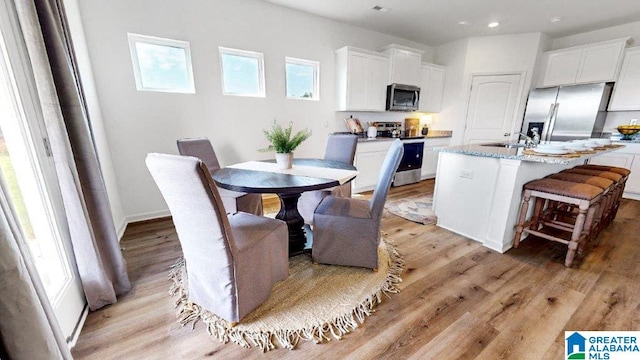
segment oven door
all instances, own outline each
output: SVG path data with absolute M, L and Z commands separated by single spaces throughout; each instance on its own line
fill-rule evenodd
M 420 88 L 415 86 L 398 84 L 392 84 L 387 86 L 387 97 L 386 110 L 397 111 L 414 111 L 418 110 L 420 93 Z
M 404 171 L 417 169 L 421 169 L 424 147 L 424 142 L 420 142 L 408 143 L 404 143 L 404 153 L 397 171 L 399 172 Z

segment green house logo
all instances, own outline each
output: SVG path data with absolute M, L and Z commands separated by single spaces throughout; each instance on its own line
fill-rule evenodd
M 574 332 L 573 334 L 566 338 L 566 345 L 567 355 L 566 359 L 578 359 L 585 360 L 586 342 L 586 338 L 577 332 Z

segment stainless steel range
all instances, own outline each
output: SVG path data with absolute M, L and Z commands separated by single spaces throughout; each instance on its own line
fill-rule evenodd
M 397 122 L 378 122 L 372 124 L 378 128 L 378 137 L 387 137 L 398 138 L 403 141 L 404 149 L 404 154 L 394 178 L 393 187 L 419 182 L 421 178 L 421 171 L 424 146 L 424 136 L 406 136 L 401 130 L 401 123 Z

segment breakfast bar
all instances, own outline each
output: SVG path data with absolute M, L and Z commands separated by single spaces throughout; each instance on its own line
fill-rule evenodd
M 433 209 L 438 218 L 437 225 L 456 233 L 480 242 L 485 246 L 502 253 L 510 249 L 515 231 L 514 227 L 516 223 L 520 205 L 523 185 L 528 182 L 584 163 L 592 157 L 620 149 L 623 145 L 611 145 L 600 147 L 590 151 L 553 155 L 538 154 L 516 144 L 495 144 L 453 146 L 437 148 L 439 156 L 434 197 Z

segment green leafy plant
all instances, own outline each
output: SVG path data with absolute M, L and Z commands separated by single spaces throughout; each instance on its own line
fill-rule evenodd
M 263 130 L 266 139 L 270 142 L 270 146 L 260 150 L 263 151 L 274 151 L 278 153 L 290 153 L 296 148 L 305 140 L 311 136 L 311 131 L 306 128 L 303 130 L 297 132 L 293 137 L 291 136 L 293 124 L 290 121 L 288 128 L 284 129 L 274 120 L 274 122 L 270 130 Z

